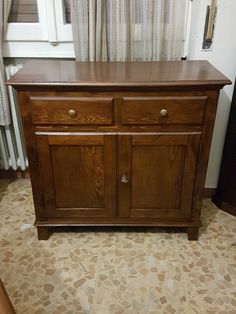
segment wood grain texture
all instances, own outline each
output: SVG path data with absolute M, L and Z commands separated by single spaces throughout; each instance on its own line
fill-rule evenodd
M 164 124 L 202 124 L 205 110 L 205 106 L 207 98 L 204 96 L 200 97 L 196 97 L 191 97 L 127 97 L 123 98 L 122 115 L 122 123 L 126 125 L 131 125 Z M 160 113 L 162 109 L 167 110 L 167 115 L 163 117 Z
M 112 124 L 113 120 L 113 98 L 84 97 L 32 97 L 30 98 L 32 105 L 32 117 L 33 123 L 38 124 L 96 124 L 103 124 L 108 125 Z M 75 110 L 75 116 L 70 116 L 69 110 Z
M 102 146 L 70 146 L 69 142 L 67 145 L 61 146 L 52 146 L 50 150 L 53 167 L 53 174 L 56 198 L 56 207 L 65 209 L 70 208 L 95 208 L 104 208 L 105 205 L 104 200 L 104 158 Z
M 100 216 L 105 217 L 114 216 L 115 212 L 115 187 L 116 165 L 116 154 L 115 145 L 116 141 L 115 136 L 110 136 L 93 135 L 89 136 L 37 136 L 37 141 L 39 149 L 40 172 L 43 184 L 42 193 L 43 191 L 43 208 L 45 217 L 52 217 L 57 216 L 62 218 L 90 216 L 95 217 Z
M 25 66 L 10 79 L 7 83 L 16 87 L 17 85 L 42 86 L 87 86 L 91 88 L 95 86 L 100 87 L 117 86 L 142 87 L 146 86 L 153 87 L 158 87 L 168 86 L 169 88 L 177 86 L 185 87 L 188 86 L 211 86 L 217 88 L 223 87 L 226 84 L 231 84 L 231 81 L 227 79 L 224 75 L 217 70 L 207 61 L 171 61 L 167 62 L 163 61 L 155 62 L 87 62 L 61 61 L 55 60 L 51 61 L 31 60 L 25 64 Z
M 193 209 L 191 215 L 191 220 L 201 221 L 200 220 L 202 203 L 202 199 L 204 191 L 204 186 L 206 177 L 206 173 L 208 164 L 212 137 L 214 126 L 216 113 L 219 94 L 219 89 L 214 91 L 208 91 L 208 99 L 204 123 L 203 127 L 198 158 L 198 162 L 196 172 L 196 178 L 194 191 L 193 202 Z
M 200 135 L 157 135 L 159 136 L 141 134 L 132 136 L 119 136 L 119 180 L 124 173 L 129 181 L 125 184 L 119 181 L 119 198 L 121 201 L 119 207 L 119 215 L 122 217 L 136 217 L 173 218 L 189 217 L 191 211 L 192 197 L 198 150 L 198 144 L 200 139 Z
M 186 227 L 189 239 L 197 239 L 200 224 L 201 204 L 219 91 L 222 86 L 231 82 L 206 62 L 167 62 L 123 63 L 84 63 L 53 61 L 32 61 L 7 83 L 17 88 L 23 122 L 29 160 L 38 234 L 40 239 L 47 239 L 51 226 L 102 226 L 173 226 Z M 71 121 L 65 114 L 75 104 L 77 110 L 81 108 L 82 118 Z M 168 109 L 168 116 L 162 120 L 156 117 L 163 105 Z
M 147 209 L 147 215 L 150 210 L 155 209 L 157 215 L 160 209 L 180 209 L 181 190 L 185 160 L 186 150 L 185 146 L 169 145 L 156 146 L 152 145 L 147 147 L 147 145 L 135 145 L 132 149 L 132 177 L 131 200 L 131 206 L 134 211 L 141 209 Z

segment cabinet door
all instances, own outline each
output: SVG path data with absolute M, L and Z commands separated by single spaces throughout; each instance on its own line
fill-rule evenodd
M 66 219 L 81 217 L 113 217 L 116 213 L 116 137 L 108 135 L 84 135 L 38 135 L 37 138 L 41 185 L 42 201 L 41 217 L 48 218 L 62 217 Z
M 170 135 L 156 134 L 152 135 L 138 134 L 134 135 L 119 135 L 119 174 L 118 178 L 119 194 L 119 216 L 133 218 L 163 218 L 170 219 L 175 218 L 185 219 L 189 217 L 191 211 L 193 191 L 200 135 L 177 134 Z

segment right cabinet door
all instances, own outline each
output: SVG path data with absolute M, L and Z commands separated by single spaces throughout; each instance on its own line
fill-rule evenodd
M 200 134 L 183 134 L 178 133 L 168 134 L 137 134 L 119 135 L 118 144 L 119 157 L 118 160 L 118 191 L 119 217 L 140 218 L 163 218 L 170 219 L 174 218 L 187 219 L 189 218 L 191 211 L 193 192 L 200 139 Z

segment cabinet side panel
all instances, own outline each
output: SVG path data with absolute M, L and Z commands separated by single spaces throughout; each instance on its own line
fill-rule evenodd
M 38 219 L 41 213 L 41 186 L 39 166 L 38 157 L 38 150 L 31 117 L 30 97 L 30 93 L 25 91 L 18 91 L 17 94 L 20 109 L 21 117 L 23 123 L 23 127 L 26 146 L 27 153 L 29 164 L 29 169 L 32 187 L 33 198 L 36 217 Z
M 199 221 L 200 219 L 203 193 L 206 176 L 206 174 L 209 158 L 210 149 L 211 147 L 212 135 L 214 127 L 216 113 L 219 94 L 219 90 L 212 90 L 207 92 L 208 98 L 206 110 L 205 114 L 201 140 L 196 173 L 196 177 L 194 193 L 192 214 L 191 217 L 191 221 Z

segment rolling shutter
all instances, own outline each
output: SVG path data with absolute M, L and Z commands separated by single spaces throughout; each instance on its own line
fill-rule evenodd
M 13 22 L 14 23 L 35 23 L 39 22 L 38 14 L 37 1 L 38 0 L 13 0 L 12 3 L 11 9 L 8 21 L 9 23 Z

